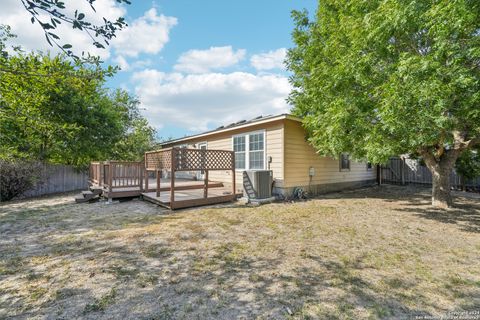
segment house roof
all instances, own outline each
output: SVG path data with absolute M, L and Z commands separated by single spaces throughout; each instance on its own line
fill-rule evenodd
M 227 125 L 223 125 L 213 130 L 208 131 L 198 134 L 183 137 L 162 142 L 160 145 L 162 146 L 186 141 L 194 139 L 208 136 L 214 134 L 226 132 L 238 129 L 245 128 L 255 125 L 272 122 L 279 120 L 288 119 L 301 122 L 301 119 L 297 117 L 290 114 L 284 113 L 285 114 L 275 115 L 259 116 L 249 120 L 242 120 Z

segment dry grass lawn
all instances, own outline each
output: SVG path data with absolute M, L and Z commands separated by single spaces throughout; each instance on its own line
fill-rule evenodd
M 480 311 L 480 199 L 457 198 L 458 208 L 448 211 L 436 211 L 429 206 L 428 190 L 387 186 L 327 195 L 305 202 L 247 207 L 238 205 L 169 212 L 151 204 L 137 200 L 109 205 L 101 202 L 92 204 L 74 204 L 71 195 L 12 202 L 0 205 L 0 318 L 37 319 L 211 319 L 348 319 L 411 318 L 417 315 L 443 315 L 450 311 Z

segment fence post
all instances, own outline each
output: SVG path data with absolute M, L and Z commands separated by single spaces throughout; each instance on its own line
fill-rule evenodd
M 171 153 L 171 177 L 170 196 L 170 208 L 173 209 L 174 209 L 175 196 L 175 179 L 176 159 L 176 149 L 173 147 L 172 146 Z
M 401 180 L 402 185 L 405 185 L 405 160 L 402 156 L 401 159 L 401 166 L 400 164 L 401 172 L 401 176 L 402 182 Z

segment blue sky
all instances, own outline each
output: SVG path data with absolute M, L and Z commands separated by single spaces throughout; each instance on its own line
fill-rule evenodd
M 293 25 L 290 15 L 291 10 L 305 8 L 313 13 L 316 7 L 317 0 L 223 1 L 213 0 L 205 1 L 181 0 L 159 1 L 132 1 L 131 5 L 120 6 L 113 0 L 96 0 L 97 11 L 111 19 L 121 15 L 126 17 L 129 27 L 120 33 L 107 50 L 99 51 L 91 47 L 88 40 L 76 31 L 68 29 L 60 30 L 62 37 L 74 45 L 74 49 L 88 51 L 99 55 L 109 64 L 118 64 L 124 69 L 107 82 L 109 87 L 121 87 L 138 96 L 142 103 L 143 113 L 157 130 L 159 137 L 178 137 L 214 128 L 220 125 L 261 115 L 287 112 L 289 108 L 285 101 L 289 91 L 288 76 L 281 63 L 286 49 L 292 46 L 291 35 Z M 38 50 L 49 50 L 39 33 L 38 26 L 29 25 L 18 0 L 4 0 L 4 9 L 0 16 L 1 21 L 12 26 L 12 31 L 18 35 L 16 41 L 27 49 Z M 99 19 L 85 7 L 85 14 L 93 19 Z M 75 5 L 85 6 L 82 2 L 76 0 Z

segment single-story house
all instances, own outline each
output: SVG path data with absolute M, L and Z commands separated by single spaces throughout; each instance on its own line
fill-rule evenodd
M 347 154 L 341 154 L 338 158 L 319 156 L 305 138 L 305 132 L 301 123 L 301 119 L 289 114 L 259 117 L 249 120 L 243 120 L 202 133 L 168 141 L 162 143 L 162 148 L 175 147 L 183 147 L 205 149 L 231 150 L 235 152 L 235 160 L 236 174 L 239 178 L 244 170 L 273 170 L 273 194 L 288 196 L 297 188 L 301 188 L 311 195 L 374 184 L 376 180 L 376 171 L 370 163 L 352 161 Z M 222 182 L 226 185 L 231 184 L 232 179 L 230 171 L 212 171 L 209 176 L 209 180 Z M 242 179 L 238 178 L 236 182 L 238 191 L 243 190 Z

